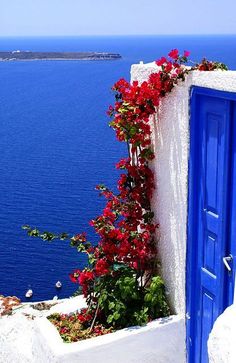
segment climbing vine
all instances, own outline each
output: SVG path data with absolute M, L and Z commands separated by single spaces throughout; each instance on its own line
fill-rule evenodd
M 154 214 L 151 208 L 151 200 L 154 188 L 154 176 L 149 164 L 155 157 L 152 146 L 151 137 L 150 116 L 156 113 L 161 101 L 175 86 L 184 81 L 188 73 L 194 70 L 211 71 L 218 69 L 227 69 L 225 65 L 221 63 L 207 61 L 206 59 L 190 68 L 184 66 L 188 62 L 189 52 L 185 51 L 181 56 L 178 50 L 174 48 L 167 56 L 156 61 L 156 71 L 149 76 L 148 80 L 141 83 L 135 81 L 131 83 L 121 78 L 112 88 L 115 95 L 115 104 L 109 107 L 108 114 L 111 118 L 110 125 L 114 130 L 118 141 L 127 143 L 128 156 L 117 163 L 115 167 L 121 171 L 117 186 L 118 192 L 112 191 L 104 185 L 98 185 L 97 189 L 101 196 L 105 197 L 106 203 L 102 214 L 89 222 L 100 238 L 97 246 L 88 241 L 85 233 L 77 234 L 70 238 L 66 233 L 59 235 L 47 232 L 42 233 L 36 229 L 28 226 L 24 226 L 30 236 L 51 240 L 56 238 L 65 239 L 70 239 L 71 246 L 77 248 L 78 251 L 86 254 L 88 258 L 88 266 L 82 270 L 78 269 L 70 273 L 70 280 L 80 285 L 87 302 L 87 308 L 73 318 L 80 323 L 80 330 L 85 331 L 89 334 L 99 335 L 115 329 L 121 328 L 136 324 L 141 325 L 155 318 L 169 314 L 169 309 L 166 301 L 163 281 L 157 273 L 158 248 L 155 233 L 158 226 L 154 221 Z M 79 340 L 78 332 L 71 335 L 69 325 L 59 316 L 54 316 L 50 319 L 56 324 L 65 340 Z

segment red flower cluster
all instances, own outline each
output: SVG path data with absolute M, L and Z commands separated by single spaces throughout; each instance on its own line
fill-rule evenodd
M 218 69 L 223 70 L 227 70 L 227 68 L 223 63 L 217 62 L 209 61 L 205 58 L 203 58 L 200 64 L 197 64 L 194 68 L 194 69 L 202 71 L 213 71 Z
M 100 276 L 108 274 L 110 272 L 109 267 L 109 263 L 103 258 L 104 259 L 100 259 L 96 262 L 94 270 L 96 275 L 96 276 Z
M 78 281 L 79 276 L 81 272 L 78 268 L 77 270 L 74 270 L 69 276 L 71 281 L 75 283 L 79 282 Z
M 187 50 L 182 56 L 177 49 L 172 49 L 167 57 L 163 57 L 156 61 L 156 71 L 149 76 L 148 80 L 141 83 L 135 81 L 130 83 L 123 79 L 116 82 L 113 88 L 115 95 L 115 105 L 109 107 L 108 113 L 112 120 L 109 125 L 114 129 L 118 141 L 127 142 L 128 156 L 122 159 L 116 164 L 116 168 L 121 171 L 117 184 L 117 192 L 115 193 L 101 183 L 96 188 L 106 200 L 102 214 L 98 216 L 90 222 L 99 238 L 98 244 L 94 245 L 88 241 L 85 233 L 78 234 L 70 238 L 71 246 L 76 247 L 78 251 L 87 254 L 88 266 L 82 270 L 76 270 L 70 274 L 71 281 L 80 285 L 88 307 L 82 310 L 79 314 L 55 316 L 51 320 L 57 326 L 65 341 L 74 341 L 107 333 L 114 329 L 142 323 L 158 317 L 167 315 L 169 311 L 164 292 L 162 279 L 157 274 L 157 247 L 155 235 L 158 225 L 154 223 L 154 214 L 151 208 L 151 200 L 155 186 L 151 163 L 155 156 L 152 146 L 151 134 L 152 130 L 151 124 L 158 115 L 158 108 L 162 99 L 181 81 L 185 81 L 185 77 L 191 70 L 210 71 L 219 69 L 226 70 L 226 65 L 205 60 L 191 68 L 184 67 L 189 55 Z M 37 229 L 25 225 L 28 235 L 48 240 L 56 238 L 63 240 L 69 238 L 66 233 L 55 235 L 49 232 L 40 233 Z
M 177 60 L 179 57 L 179 51 L 177 49 L 173 49 L 168 55 L 169 57 L 175 60 Z
M 77 318 L 81 324 L 83 324 L 84 327 L 86 327 L 90 325 L 93 319 L 92 313 L 91 315 L 88 309 L 89 308 L 83 308 L 82 310 L 81 308 L 79 315 L 78 313 Z
M 90 222 L 100 237 L 99 245 L 93 249 L 92 267 L 83 271 L 76 270 L 70 276 L 71 280 L 79 283 L 82 287 L 83 293 L 87 296 L 93 291 L 96 280 L 104 276 L 116 273 L 113 267 L 116 263 L 125 264 L 136 271 L 141 278 L 148 271 L 153 271 L 155 267 L 155 261 L 157 252 L 154 234 L 157 227 L 153 222 L 153 214 L 150 203 L 154 187 L 154 178 L 153 173 L 149 166 L 149 162 L 154 158 L 151 142 L 151 128 L 149 122 L 150 116 L 154 114 L 162 98 L 171 91 L 179 79 L 183 80 L 187 71 L 181 64 L 189 54 L 186 50 L 184 55 L 180 57 L 178 49 L 174 49 L 169 54 L 169 59 L 163 57 L 155 63 L 160 67 L 157 72 L 150 75 L 149 80 L 140 84 L 136 81 L 130 83 L 123 79 L 118 80 L 113 87 L 116 99 L 114 107 L 110 106 L 108 113 L 112 118 L 110 125 L 115 131 L 118 140 L 128 142 L 129 157 L 120 160 L 115 167 L 123 171 L 117 183 L 118 191 L 117 196 L 102 184 L 96 187 L 107 200 L 102 214 Z M 74 244 L 80 243 L 80 250 L 85 249 L 90 257 L 92 248 L 87 243 L 85 234 L 74 235 Z
M 90 290 L 90 289 L 93 285 L 94 279 L 95 277 L 94 272 L 89 270 L 90 269 L 85 268 L 83 271 L 77 270 L 76 270 L 72 273 L 68 276 L 70 276 L 70 280 L 75 283 L 79 283 L 81 285 L 82 289 L 82 291 L 85 297 L 87 296 Z
M 156 72 L 151 74 L 148 79 L 140 84 L 136 81 L 130 83 L 121 78 L 113 87 L 116 101 L 114 105 L 109 107 L 108 113 L 112 120 L 109 125 L 115 130 L 118 141 L 127 142 L 129 155 L 118 162 L 115 167 L 122 171 L 117 183 L 118 193 L 117 195 L 102 184 L 96 187 L 106 199 L 106 204 L 102 214 L 90 222 L 100 239 L 98 245 L 93 248 L 86 240 L 85 233 L 74 236 L 73 244 L 80 243 L 79 247 L 80 251 L 87 252 L 91 266 L 82 271 L 76 270 L 70 276 L 71 280 L 80 284 L 85 296 L 90 296 L 90 302 L 96 300 L 94 293 L 94 287 L 108 276 L 114 277 L 117 272 L 115 266 L 125 265 L 142 280 L 147 273 L 154 274 L 157 251 L 155 236 L 157 226 L 153 222 L 154 215 L 151 209 L 151 200 L 154 188 L 154 176 L 149 164 L 155 157 L 152 149 L 151 136 L 150 118 L 156 111 L 162 98 L 172 90 L 179 81 L 183 81 L 190 70 L 182 65 L 187 62 L 190 53 L 186 50 L 182 56 L 177 49 L 173 49 L 167 57 L 163 57 L 156 61 L 157 68 Z M 213 70 L 219 68 L 219 64 L 203 60 L 203 62 L 192 69 L 207 70 Z M 80 314 L 79 318 L 81 322 L 89 317 L 85 314 Z

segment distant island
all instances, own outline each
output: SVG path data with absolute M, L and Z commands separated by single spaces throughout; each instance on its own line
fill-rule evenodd
M 17 50 L 13 51 L 0 51 L 0 61 L 25 61 L 48 60 L 113 60 L 120 59 L 121 55 L 117 53 L 99 52 L 40 52 L 24 51 Z

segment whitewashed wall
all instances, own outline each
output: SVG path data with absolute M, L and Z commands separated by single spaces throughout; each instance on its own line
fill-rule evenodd
M 5 316 L 0 319 L 0 363 L 95 363 L 185 363 L 185 347 L 181 337 L 184 335 L 185 326 L 184 319 L 178 316 L 172 316 L 155 320 L 142 327 L 130 327 L 110 334 L 73 343 L 68 344 L 63 342 L 57 330 L 46 318 L 46 316 L 56 312 L 65 314 L 79 310 L 86 305 L 83 297 L 79 296 L 69 299 L 59 300 L 57 305 L 51 307 L 50 311 L 39 311 L 32 308 L 31 304 L 25 304 L 11 316 Z
M 176 313 L 184 313 L 185 296 L 184 292 L 185 286 L 185 264 L 186 242 L 186 227 L 187 193 L 188 153 L 188 85 L 185 83 L 173 91 L 171 95 L 167 96 L 160 105 L 160 112 L 153 120 L 153 140 L 155 155 L 156 157 L 153 163 L 153 167 L 156 187 L 153 198 L 153 208 L 157 221 L 160 225 L 159 233 L 160 237 L 158 244 L 159 248 L 163 274 L 173 311 Z M 139 80 L 144 80 L 145 77 L 158 68 L 154 64 L 150 64 L 145 66 L 134 65 L 132 68 L 132 79 Z
M 41 359 L 35 359 L 34 363 L 94 363 L 185 363 L 185 352 L 183 343 L 180 337 L 184 334 L 185 326 L 183 319 L 177 316 L 173 316 L 167 318 L 159 319 L 150 323 L 143 327 L 134 327 L 123 329 L 114 333 L 74 343 L 67 344 L 63 343 L 58 333 L 49 321 L 45 319 L 37 319 L 35 327 L 35 339 L 33 343 L 35 355 Z
M 236 363 L 236 305 L 234 304 L 227 308 L 221 316 L 219 316 L 215 323 L 212 331 L 209 338 L 208 343 L 209 359 L 210 363 Z

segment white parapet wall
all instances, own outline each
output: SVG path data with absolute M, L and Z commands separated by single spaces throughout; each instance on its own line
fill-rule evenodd
M 102 336 L 74 343 L 64 343 L 56 329 L 46 318 L 37 319 L 35 327 L 35 340 L 33 344 L 35 356 L 41 358 L 33 362 L 38 363 L 44 362 L 51 363 L 95 363 L 158 363 L 181 363 L 185 362 L 185 348 L 181 338 L 184 333 L 185 327 L 184 320 L 177 316 L 169 316 L 171 317 L 155 320 L 143 327 L 134 327 L 123 329 L 119 331 Z
M 56 305 L 51 307 L 49 311 L 39 311 L 32 308 L 31 304 L 26 304 L 15 311 L 12 316 L 6 316 L 0 319 L 0 363 L 95 363 L 177 363 L 181 363 L 185 362 L 185 347 L 182 339 L 185 329 L 184 319 L 179 316 L 172 316 L 155 320 L 142 327 L 132 327 L 115 332 L 110 334 L 73 343 L 64 343 L 61 338 L 57 330 L 46 318 L 46 316 L 56 312 L 66 314 L 79 310 L 86 305 L 83 297 L 79 296 L 74 298 L 58 301 Z
M 208 342 L 209 362 L 212 363 L 236 363 L 236 305 L 232 305 L 226 309 L 223 314 L 219 316 L 215 323 L 212 331 L 209 338 Z
M 159 114 L 152 119 L 153 139 L 155 158 L 152 165 L 155 178 L 155 189 L 152 202 L 155 215 L 156 221 L 160 226 L 158 233 L 158 248 L 161 261 L 162 273 L 167 289 L 172 309 L 175 313 L 184 315 L 185 309 L 185 265 L 186 243 L 187 193 L 189 133 L 188 127 L 189 121 L 188 111 L 189 89 L 189 84 L 186 82 L 175 88 L 172 93 L 161 102 Z M 145 81 L 149 75 L 157 70 L 157 66 L 153 63 L 145 65 L 132 65 L 131 76 L 132 80 Z

